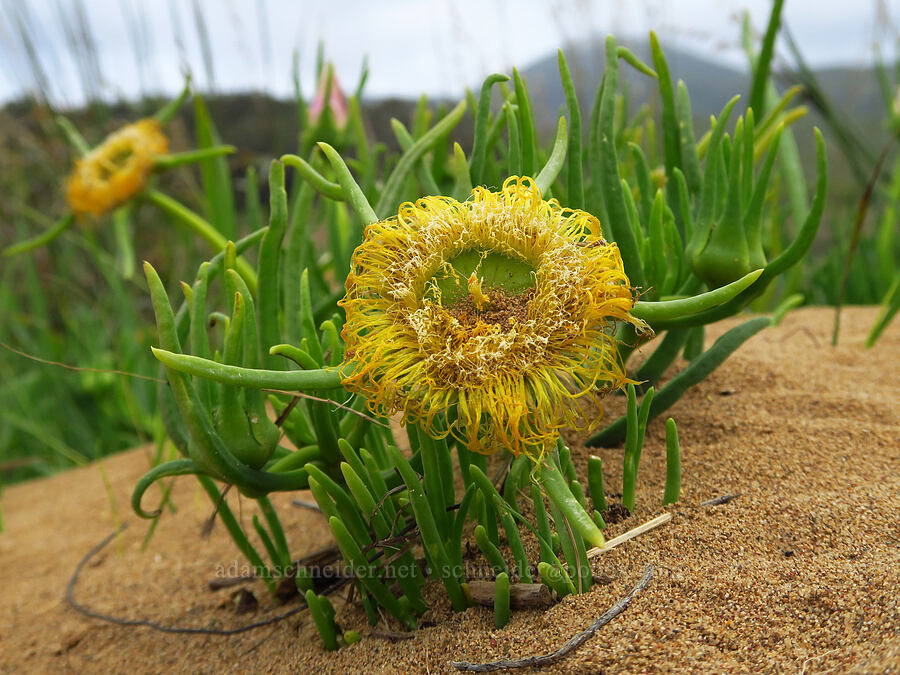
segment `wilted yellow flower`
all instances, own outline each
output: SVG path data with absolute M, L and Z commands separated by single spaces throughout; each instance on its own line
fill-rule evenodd
M 126 202 L 145 187 L 153 168 L 154 157 L 168 152 L 168 142 L 157 120 L 148 118 L 126 126 L 107 137 L 103 143 L 75 162 L 75 166 L 67 180 L 66 198 L 71 208 L 77 214 L 88 213 L 100 215 Z
M 556 200 L 544 201 L 531 178 L 511 177 L 497 193 L 478 186 L 463 204 L 448 197 L 432 196 L 401 205 L 397 216 L 367 226 L 363 243 L 356 249 L 342 304 L 347 314 L 342 334 L 348 351 L 344 387 L 364 395 L 373 411 L 383 416 L 402 411 L 407 422 L 420 423 L 433 437 L 450 433 L 473 451 L 492 453 L 502 449 L 537 457 L 555 440 L 561 427 L 592 428 L 600 412 L 591 406 L 601 389 L 621 386 L 626 379 L 612 336 L 616 319 L 640 323 L 628 314 L 635 300 L 616 245 L 604 241 L 598 219 L 584 211 L 563 209 Z

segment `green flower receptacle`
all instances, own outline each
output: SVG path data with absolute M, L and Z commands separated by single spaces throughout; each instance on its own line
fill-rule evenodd
M 268 417 L 261 417 L 248 410 L 227 411 L 223 407 L 216 416 L 216 430 L 234 457 L 244 464 L 254 469 L 260 469 L 271 459 L 280 437 L 280 431 Z
M 706 246 L 693 262 L 694 273 L 711 288 L 719 288 L 743 277 L 753 270 L 750 259 L 750 252 L 745 234 L 740 223 L 730 224 L 722 223 L 713 228 Z

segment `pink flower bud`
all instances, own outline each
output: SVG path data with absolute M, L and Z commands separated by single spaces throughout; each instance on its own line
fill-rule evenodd
M 318 83 L 315 97 L 309 108 L 309 118 L 312 125 L 317 124 L 326 107 L 326 91 L 329 91 L 327 105 L 330 110 L 335 124 L 338 129 L 345 128 L 348 117 L 348 103 L 335 73 L 333 64 L 329 63 L 322 69 Z

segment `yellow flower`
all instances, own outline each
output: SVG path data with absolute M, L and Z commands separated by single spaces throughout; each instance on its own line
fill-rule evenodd
M 87 213 L 101 215 L 122 204 L 141 191 L 146 185 L 153 168 L 154 157 L 168 152 L 168 142 L 157 120 L 148 118 L 126 126 L 109 136 L 103 143 L 75 162 L 75 166 L 67 181 L 66 195 L 69 205 L 76 214 Z
M 621 386 L 626 380 L 613 338 L 615 319 L 641 324 L 628 314 L 635 300 L 616 245 L 604 241 L 598 219 L 584 211 L 563 209 L 556 200 L 544 201 L 531 178 L 511 177 L 497 193 L 478 186 L 465 203 L 438 195 L 401 205 L 396 216 L 368 226 L 346 282 L 344 338 L 349 362 L 344 372 L 345 388 L 365 395 L 373 412 L 386 416 L 401 411 L 407 423 L 419 423 L 435 438 L 449 433 L 473 451 L 491 453 L 503 449 L 537 458 L 555 441 L 562 426 L 589 429 L 599 420 L 596 398 L 602 389 Z

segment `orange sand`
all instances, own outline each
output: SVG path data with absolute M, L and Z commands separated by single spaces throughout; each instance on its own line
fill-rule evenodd
M 873 308 L 848 308 L 840 347 L 830 347 L 831 310 L 805 309 L 790 314 L 780 326 L 757 335 L 669 412 L 678 421 L 684 474 L 682 500 L 669 508 L 673 521 L 595 560 L 596 571 L 613 579 L 584 595 L 568 598 L 547 611 L 516 611 L 508 628 L 495 630 L 491 610 L 477 607 L 453 616 L 439 586 L 429 587 L 434 607 L 413 639 L 394 642 L 371 635 L 361 611 L 334 598 L 340 624 L 361 631 L 362 642 L 333 654 L 325 653 L 305 612 L 272 626 L 230 637 L 171 635 L 148 629 L 115 626 L 78 615 L 62 600 L 66 584 L 78 560 L 123 518 L 131 527 L 84 570 L 76 597 L 101 611 L 129 618 L 148 618 L 167 625 L 231 628 L 281 612 L 254 583 L 261 610 L 237 616 L 227 599 L 229 591 L 209 592 L 206 583 L 222 569 L 242 562 L 220 524 L 208 540 L 199 532 L 212 507 L 191 478 L 178 479 L 173 494 L 178 514 L 165 513 L 145 552 L 140 546 L 149 526 L 129 510 L 130 489 L 148 466 L 148 452 L 138 449 L 103 462 L 115 496 L 111 504 L 96 465 L 5 490 L 1 497 L 6 529 L 0 536 L 0 564 L 5 578 L 0 612 L 0 672 L 357 672 L 362 671 L 449 672 L 449 661 L 515 658 L 552 651 L 606 610 L 635 584 L 646 563 L 658 567 L 646 591 L 583 647 L 554 666 L 553 672 L 898 672 L 900 660 L 900 330 L 893 326 L 872 351 L 861 347 L 876 314 Z M 637 514 L 609 528 L 612 537 L 660 512 L 664 470 L 664 424 L 659 419 L 649 426 L 639 476 Z M 298 557 L 331 543 L 328 528 L 320 515 L 288 506 L 291 495 L 276 498 L 294 554 Z M 620 485 L 621 450 L 602 450 L 608 490 Z M 727 493 L 742 495 L 723 506 L 701 507 L 699 502 Z M 585 470 L 587 450 L 573 446 L 576 466 Z M 708 340 L 722 333 L 733 321 L 708 329 Z M 621 400 L 610 401 L 610 415 L 620 412 Z M 249 525 L 250 503 L 244 502 L 243 519 Z

